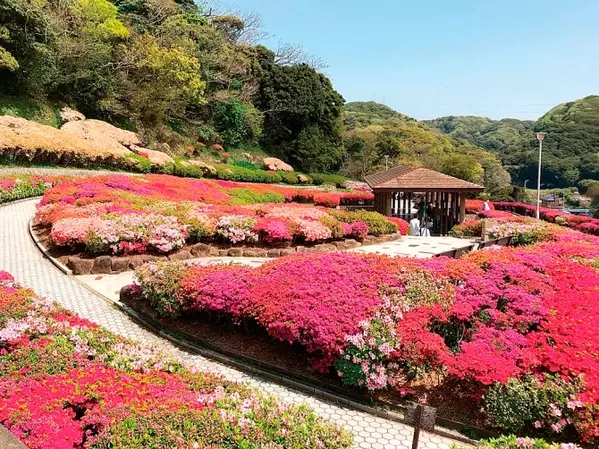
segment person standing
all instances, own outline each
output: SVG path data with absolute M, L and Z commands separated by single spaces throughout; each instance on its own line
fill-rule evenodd
M 416 236 L 420 236 L 420 221 L 418 217 L 418 214 L 415 214 L 412 219 L 409 223 L 409 235 Z
M 483 211 L 487 211 L 491 210 L 489 205 L 488 200 L 485 200 L 483 204 Z

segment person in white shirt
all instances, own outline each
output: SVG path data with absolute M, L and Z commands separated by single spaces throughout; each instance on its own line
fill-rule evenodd
M 416 214 L 409 223 L 409 234 L 413 236 L 420 236 L 420 220 L 418 219 L 418 215 Z
M 488 200 L 485 200 L 483 204 L 483 211 L 488 211 L 490 210 L 490 206 L 489 205 Z

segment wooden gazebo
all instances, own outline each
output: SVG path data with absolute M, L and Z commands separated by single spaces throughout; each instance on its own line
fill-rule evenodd
M 366 176 L 365 180 L 372 189 L 375 195 L 374 206 L 376 211 L 387 216 L 395 216 L 409 221 L 415 213 L 419 213 L 421 220 L 432 223 L 432 232 L 439 235 L 446 235 L 455 224 L 463 222 L 465 217 L 465 202 L 467 193 L 479 193 L 484 191 L 485 187 L 425 168 L 409 166 L 398 166 L 385 171 Z M 415 210 L 415 203 L 424 201 L 425 206 Z

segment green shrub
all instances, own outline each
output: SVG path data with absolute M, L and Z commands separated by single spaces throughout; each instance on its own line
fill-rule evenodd
M 342 188 L 344 183 L 349 180 L 349 178 L 339 175 L 332 174 L 328 173 L 310 173 L 309 175 L 312 179 L 314 184 L 317 185 L 327 184 Z
M 254 164 L 252 162 L 240 160 L 236 160 L 232 162 L 233 166 L 244 168 L 251 170 L 258 170 L 258 167 Z
M 360 210 L 354 211 L 331 210 L 329 213 L 337 218 L 339 221 L 351 224 L 358 221 L 363 221 L 368 225 L 369 233 L 373 235 L 382 235 L 395 233 L 399 230 L 396 225 L 388 220 L 387 220 L 385 216 L 379 213 Z
M 145 264 L 135 270 L 135 277 L 140 282 L 143 297 L 149 301 L 152 306 L 156 308 L 161 315 L 173 317 L 180 315 L 182 311 L 181 304 L 175 298 L 175 293 L 178 291 L 180 283 L 186 272 L 185 266 L 180 262 L 172 262 L 158 262 L 154 264 Z
M 280 175 L 262 170 L 252 170 L 245 168 L 232 165 L 221 165 L 216 166 L 217 174 L 217 178 L 219 179 L 243 182 L 277 183 L 282 182 Z
M 179 158 L 175 158 L 175 161 L 173 174 L 183 177 L 194 178 L 203 178 L 203 173 L 200 167 L 190 164 L 183 160 Z
M 5 115 L 19 117 L 57 128 L 59 127 L 61 122 L 58 109 L 54 106 L 48 104 L 31 98 L 19 96 L 4 96 L 0 98 L 0 116 Z
M 228 191 L 229 195 L 233 198 L 231 202 L 233 204 L 240 205 L 262 203 L 285 203 L 285 198 L 283 194 L 274 192 L 266 192 L 260 193 L 244 188 L 235 188 Z
M 552 406 L 558 408 L 565 416 L 568 401 L 579 393 L 583 387 L 581 379 L 576 379 L 571 383 L 566 382 L 558 376 L 546 375 L 543 381 L 533 376 L 528 376 L 522 379 L 512 379 L 503 385 L 497 384 L 489 388 L 485 396 L 485 407 L 491 421 L 495 425 L 512 432 L 518 432 L 526 428 L 532 428 L 534 422 L 539 421 L 545 425 L 557 419 L 551 414 Z
M 293 185 L 299 184 L 298 175 L 297 173 L 293 172 L 278 171 L 277 173 L 281 178 L 283 183 Z
M 150 173 L 152 169 L 152 166 L 148 158 L 132 153 L 134 154 L 128 154 L 124 156 L 127 164 L 130 169 L 143 173 Z
M 476 447 L 483 449 L 562 449 L 565 445 L 561 445 L 557 443 L 551 443 L 539 438 L 518 437 L 514 435 L 510 435 L 486 440 L 481 440 Z M 449 449 L 465 449 L 462 447 L 454 444 Z M 577 449 L 579 446 L 572 444 L 566 445 L 571 449 Z

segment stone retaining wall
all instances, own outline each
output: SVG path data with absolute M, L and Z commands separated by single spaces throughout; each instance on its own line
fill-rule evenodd
M 401 235 L 398 233 L 380 236 L 367 236 L 365 240 L 361 242 L 353 239 L 348 239 L 309 246 L 298 246 L 283 248 L 236 247 L 224 248 L 204 243 L 198 243 L 192 246 L 187 246 L 169 255 L 160 256 L 146 255 L 120 256 L 112 256 L 106 255 L 93 258 L 84 258 L 77 256 L 69 256 L 65 264 L 75 275 L 98 274 L 114 274 L 132 270 L 147 262 L 158 260 L 162 261 L 171 260 L 186 260 L 207 257 L 249 257 L 260 258 L 264 257 L 275 258 L 303 252 L 314 253 L 324 253 L 348 250 L 362 246 L 384 243 L 401 239 Z

